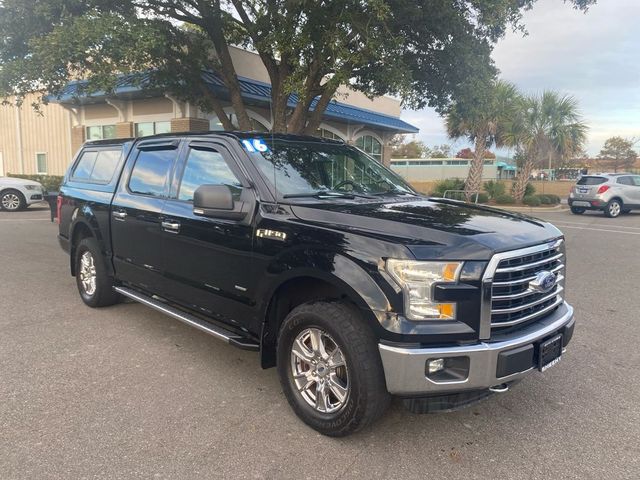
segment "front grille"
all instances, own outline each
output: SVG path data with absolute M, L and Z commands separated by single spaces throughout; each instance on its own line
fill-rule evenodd
M 501 330 L 534 322 L 553 312 L 563 301 L 565 262 L 562 240 L 518 251 L 501 254 L 493 275 L 491 302 L 491 331 Z M 536 279 L 536 275 L 543 271 L 555 272 L 556 278 L 556 283 L 549 291 L 541 292 L 532 288 L 529 283 Z

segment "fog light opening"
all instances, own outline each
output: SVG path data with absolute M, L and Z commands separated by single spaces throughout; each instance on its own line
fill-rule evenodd
M 459 356 L 455 357 L 433 358 L 427 360 L 425 364 L 425 374 L 428 379 L 434 382 L 440 383 L 455 382 L 463 382 L 467 380 L 469 376 L 470 359 L 466 356 Z

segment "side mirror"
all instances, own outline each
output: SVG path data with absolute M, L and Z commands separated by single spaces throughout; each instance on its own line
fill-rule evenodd
M 235 202 L 230 188 L 225 185 L 202 185 L 194 191 L 194 200 L 193 213 L 196 215 L 213 218 L 217 218 L 235 220 L 241 220 L 246 217 L 247 213 L 244 209 L 245 202 Z

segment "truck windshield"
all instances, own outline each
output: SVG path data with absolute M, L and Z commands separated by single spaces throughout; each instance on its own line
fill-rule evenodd
M 287 198 L 302 198 L 317 195 L 324 199 L 349 198 L 349 195 L 330 195 L 331 192 L 342 194 L 362 194 L 362 196 L 392 194 L 415 194 L 414 190 L 400 177 L 369 156 L 348 145 L 309 141 L 294 141 L 277 138 L 273 139 L 263 138 L 258 145 L 261 151 L 248 147 L 250 155 L 264 175 L 275 188 L 280 196 Z M 247 146 L 246 140 L 242 143 Z

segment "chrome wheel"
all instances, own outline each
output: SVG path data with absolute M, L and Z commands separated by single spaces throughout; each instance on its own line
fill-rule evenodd
M 8 193 L 2 196 L 2 205 L 4 209 L 9 210 L 18 210 L 20 206 L 21 201 L 18 195 L 14 193 Z
M 92 296 L 96 291 L 96 270 L 93 256 L 89 251 L 85 251 L 81 256 L 79 273 L 81 286 L 85 294 Z
M 291 347 L 291 370 L 296 388 L 306 403 L 320 413 L 334 413 L 341 409 L 347 402 L 350 389 L 349 378 L 345 359 L 341 350 L 329 334 L 318 328 L 312 327 L 304 330 L 297 335 Z
M 621 207 L 619 203 L 615 201 L 609 205 L 609 212 L 610 216 L 615 217 L 619 215 L 621 211 Z

